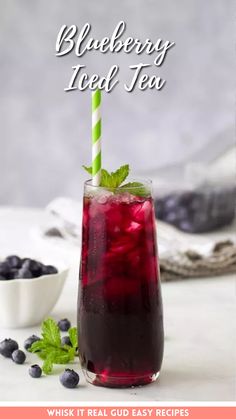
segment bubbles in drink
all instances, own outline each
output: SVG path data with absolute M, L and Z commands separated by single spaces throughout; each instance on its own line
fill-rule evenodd
M 96 195 L 96 199 L 99 204 L 106 204 L 109 200 L 114 194 L 111 192 L 105 190 L 101 192 Z

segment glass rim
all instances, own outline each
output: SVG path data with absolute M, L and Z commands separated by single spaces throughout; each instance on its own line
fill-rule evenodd
M 153 183 L 151 179 L 147 178 L 141 178 L 138 177 L 134 178 L 129 178 L 123 182 L 121 186 L 115 189 L 118 189 L 125 185 L 127 183 L 131 183 L 136 182 L 143 183 L 141 184 L 145 187 L 148 187 L 150 191 L 152 189 Z M 114 189 L 112 188 L 111 188 L 103 186 L 97 186 L 92 184 L 92 177 L 84 182 L 84 186 L 86 187 L 87 186 L 91 188 L 105 190 Z M 141 186 L 140 185 L 138 186 L 129 186 L 130 191 L 131 190 L 135 190 L 140 189 Z

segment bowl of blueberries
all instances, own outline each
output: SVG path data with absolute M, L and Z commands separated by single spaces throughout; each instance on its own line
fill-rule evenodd
M 198 188 L 194 190 L 181 190 L 164 194 L 155 198 L 155 210 L 156 218 L 174 226 L 178 229 L 191 234 L 208 232 L 213 231 L 231 224 L 235 218 L 236 187 L 227 187 L 210 187 Z
M 55 266 L 46 260 L 36 260 L 29 257 L 22 257 L 15 255 L 9 255 L 4 259 L 0 259 L 0 327 L 7 328 L 17 328 L 33 326 L 40 323 L 49 313 L 57 302 L 63 288 L 68 271 L 68 268 L 60 261 Z

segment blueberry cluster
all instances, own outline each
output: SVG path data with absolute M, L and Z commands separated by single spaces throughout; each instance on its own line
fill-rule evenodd
M 39 277 L 43 275 L 56 274 L 58 271 L 54 266 L 50 265 L 45 265 L 38 261 L 28 258 L 21 258 L 15 255 L 9 255 L 4 261 L 0 263 L 0 280 L 19 279 L 23 279 L 34 278 Z
M 235 214 L 235 208 L 236 188 L 230 188 L 226 189 L 220 188 L 205 188 L 205 189 L 179 193 L 173 193 L 160 198 L 155 198 L 155 212 L 157 218 L 173 225 L 183 231 L 193 233 L 198 233 L 211 231 L 229 224 L 233 221 Z
M 10 338 L 8 339 L 4 339 L 4 340 L 0 342 L 0 354 L 5 357 L 7 358 L 11 358 L 16 364 L 22 364 L 25 362 L 26 356 L 24 352 L 21 350 L 17 348 L 19 348 L 18 343 L 14 340 Z
M 5 357 L 7 358 L 11 358 L 16 364 L 22 364 L 25 362 L 26 358 L 25 352 L 19 349 L 19 347 L 18 343 L 14 340 L 10 338 L 8 338 L 0 342 L 0 354 Z M 29 372 L 30 375 L 35 378 L 39 378 L 41 376 L 42 372 L 41 367 L 35 364 L 30 367 Z M 35 335 L 33 335 L 26 339 L 24 343 L 24 347 L 27 351 L 30 348 L 33 342 L 40 340 L 40 338 Z
M 0 342 L 0 354 L 6 358 L 10 358 L 17 364 L 22 364 L 25 362 L 26 358 L 25 352 L 19 349 L 18 343 L 14 339 L 8 338 Z M 61 384 L 65 387 L 70 389 L 75 388 L 78 384 L 80 379 L 79 374 L 72 369 L 66 368 L 59 378 Z M 30 366 L 28 371 L 29 375 L 34 378 L 40 378 L 42 374 L 42 369 L 38 364 L 34 364 Z M 24 342 L 24 349 L 28 351 L 33 343 L 41 340 L 39 337 L 33 334 L 27 338 Z M 67 331 L 71 327 L 71 323 L 68 319 L 64 318 L 58 322 L 58 326 L 61 331 Z M 71 346 L 71 342 L 69 336 L 65 335 L 61 341 L 62 345 L 67 345 Z

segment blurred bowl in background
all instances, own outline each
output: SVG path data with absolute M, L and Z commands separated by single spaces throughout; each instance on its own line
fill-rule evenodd
M 211 166 L 198 162 L 189 162 L 183 166 L 177 165 L 169 168 L 169 172 L 162 176 L 160 174 L 156 182 L 154 193 L 156 217 L 161 220 L 170 224 L 185 232 L 192 233 L 203 233 L 213 231 L 230 224 L 234 221 L 235 215 L 236 193 L 235 178 L 235 174 L 227 171 L 228 159 L 225 159 L 225 163 L 220 165 L 221 169 L 220 171 L 216 161 Z M 234 149 L 229 156 L 234 156 Z M 233 159 L 229 158 L 231 164 Z

